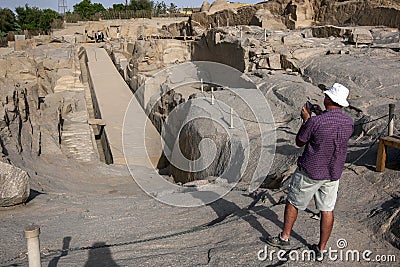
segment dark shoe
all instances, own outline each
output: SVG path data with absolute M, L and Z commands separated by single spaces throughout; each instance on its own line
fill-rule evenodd
M 324 259 L 324 252 L 319 249 L 318 246 L 319 245 L 313 244 L 311 247 L 311 251 L 312 249 L 315 253 L 315 261 L 322 262 Z
M 270 245 L 275 247 L 282 248 L 286 248 L 291 245 L 289 240 L 285 240 L 281 238 L 281 234 L 280 234 L 276 237 L 270 237 L 265 239 L 265 242 Z

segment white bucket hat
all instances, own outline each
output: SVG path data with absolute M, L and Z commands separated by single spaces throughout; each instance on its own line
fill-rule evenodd
M 343 107 L 348 107 L 349 105 L 347 98 L 349 94 L 349 89 L 342 85 L 343 84 L 336 83 L 328 90 L 324 91 L 324 94 L 328 95 L 332 101 L 338 104 Z

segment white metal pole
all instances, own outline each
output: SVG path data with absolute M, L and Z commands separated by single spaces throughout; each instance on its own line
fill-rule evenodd
M 211 87 L 211 104 L 214 105 L 214 92 L 213 94 L 214 90 L 214 87 Z
M 37 225 L 32 225 L 27 227 L 24 230 L 24 235 L 27 240 L 28 256 L 29 263 L 29 267 L 41 267 L 40 256 L 40 244 L 39 239 L 40 229 Z
M 233 121 L 233 109 L 231 106 L 230 111 L 230 127 L 228 128 L 233 129 L 234 128 Z
M 201 91 L 203 94 L 204 90 L 203 79 L 201 79 Z
M 394 114 L 395 104 L 389 104 L 389 117 L 388 134 L 390 136 L 392 136 L 394 132 Z

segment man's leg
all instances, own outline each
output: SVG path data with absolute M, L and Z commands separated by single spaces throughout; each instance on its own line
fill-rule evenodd
M 334 222 L 334 215 L 333 211 L 335 206 L 339 184 L 339 180 L 335 181 L 327 181 L 323 184 L 315 195 L 314 198 L 317 209 L 321 211 L 320 232 L 320 240 L 318 246 L 319 250 L 325 250 L 327 242 L 331 234 Z
M 289 246 L 290 244 L 289 240 L 293 226 L 297 218 L 298 213 L 298 209 L 303 210 L 306 208 L 309 202 L 319 187 L 320 182 L 311 179 L 307 177 L 305 173 L 298 170 L 292 175 L 286 202 L 284 214 L 284 224 L 282 232 L 276 237 L 272 237 L 268 238 L 265 242 L 272 246 L 283 248 Z
M 284 219 L 284 225 L 282 233 L 280 234 L 276 237 L 270 237 L 264 241 L 266 242 L 266 243 L 272 246 L 278 247 L 282 249 L 284 249 L 290 245 L 290 241 L 289 240 L 291 232 L 292 229 L 297 217 L 298 211 L 298 209 L 288 201 L 287 201 L 285 206 Z
M 321 211 L 320 231 L 320 240 L 318 246 L 319 250 L 325 250 L 326 245 L 329 238 L 331 234 L 334 222 L 334 216 L 333 211 Z
M 281 235 L 282 238 L 286 240 L 289 239 L 293 226 L 297 218 L 298 213 L 298 209 L 294 206 L 288 201 L 286 203 L 284 215 L 284 226 L 283 231 Z

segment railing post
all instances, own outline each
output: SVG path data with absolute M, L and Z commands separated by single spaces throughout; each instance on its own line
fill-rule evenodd
M 229 128 L 232 129 L 234 129 L 233 120 L 233 109 L 231 106 L 230 111 L 230 124 Z
M 24 230 L 24 235 L 27 240 L 28 257 L 29 263 L 29 267 L 41 267 L 40 254 L 40 245 L 39 238 L 40 230 L 39 226 L 35 225 L 27 226 Z
M 389 104 L 389 118 L 388 131 L 388 135 L 391 136 L 393 135 L 394 131 L 394 114 L 395 104 Z

